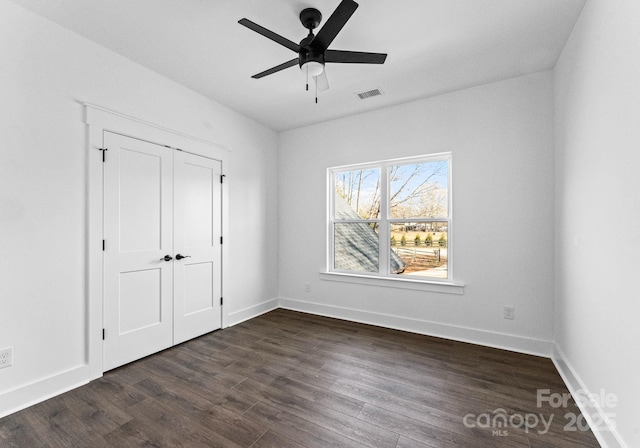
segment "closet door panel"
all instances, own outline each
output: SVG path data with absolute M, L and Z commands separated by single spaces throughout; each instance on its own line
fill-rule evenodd
M 173 339 L 173 262 L 162 259 L 166 255 L 173 256 L 173 154 L 171 149 L 109 132 L 104 132 L 104 143 L 107 150 L 104 166 L 104 232 L 105 240 L 104 263 L 104 371 L 114 368 L 171 346 Z
M 221 273 L 222 268 L 221 245 L 221 162 L 183 152 L 176 152 L 174 156 L 175 190 L 174 247 L 176 255 L 174 285 L 174 343 L 179 343 L 221 327 Z

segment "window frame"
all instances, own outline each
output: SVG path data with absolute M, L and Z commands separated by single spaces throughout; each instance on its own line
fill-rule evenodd
M 452 152 L 447 152 L 401 158 L 389 159 L 378 161 L 335 166 L 327 169 L 327 253 L 326 274 L 334 278 L 325 277 L 326 280 L 361 283 L 362 279 L 381 280 L 390 280 L 397 284 L 401 284 L 420 283 L 462 287 L 462 284 L 454 281 L 453 270 L 453 215 L 452 185 L 453 183 Z M 390 217 L 389 197 L 391 186 L 389 179 L 390 166 L 429 162 L 448 161 L 447 206 L 447 216 L 442 218 L 394 218 Z M 423 223 L 444 222 L 447 226 L 447 278 L 443 279 L 434 277 L 405 274 L 392 274 L 390 268 L 391 236 L 391 224 L 399 222 Z M 343 219 L 335 219 L 335 203 L 336 174 L 340 172 L 359 170 L 380 169 L 380 213 L 377 218 Z M 335 268 L 335 232 L 335 224 L 362 223 L 370 223 L 377 222 L 379 247 L 378 256 L 378 272 L 342 270 Z M 376 280 L 373 284 L 381 284 Z

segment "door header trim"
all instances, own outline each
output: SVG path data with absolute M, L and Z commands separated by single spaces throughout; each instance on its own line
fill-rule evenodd
M 115 117 L 147 127 L 156 129 L 163 132 L 180 138 L 181 139 L 186 139 L 220 150 L 231 152 L 231 148 L 220 144 L 172 129 L 144 120 L 91 103 L 81 103 L 85 110 L 84 120 L 85 124 L 93 125 L 98 122 L 103 123 L 110 121 L 109 119 L 105 119 L 105 115 Z M 167 140 L 166 136 L 163 140 Z M 113 132 L 119 133 L 114 130 Z

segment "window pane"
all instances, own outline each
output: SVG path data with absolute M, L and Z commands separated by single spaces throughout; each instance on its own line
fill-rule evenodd
M 350 223 L 334 224 L 334 269 L 341 270 L 367 272 L 379 272 L 379 245 L 378 224 L 374 222 L 362 223 Z
M 380 212 L 380 171 L 377 167 L 376 169 L 362 169 L 335 173 L 334 215 L 335 219 L 378 219 Z
M 390 218 L 442 218 L 448 216 L 448 180 L 449 175 L 448 160 L 426 162 L 391 166 L 389 170 L 390 190 L 390 211 Z
M 444 279 L 448 278 L 447 254 L 448 248 L 448 227 L 446 222 L 426 222 L 419 223 L 403 222 L 403 223 L 391 223 L 390 238 L 391 251 L 390 256 L 390 267 L 391 273 Z

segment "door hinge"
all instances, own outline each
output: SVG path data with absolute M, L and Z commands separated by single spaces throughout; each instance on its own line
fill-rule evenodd
M 220 244 L 223 244 L 223 238 L 221 235 L 220 240 Z
M 222 185 L 224 178 L 227 176 L 223 174 L 221 175 L 220 176 L 220 182 Z
M 223 297 L 221 297 L 220 300 L 220 304 L 222 307 L 223 303 Z
M 102 151 L 102 162 L 105 162 L 105 156 L 107 150 L 108 152 L 108 148 L 99 148 L 100 151 Z
M 105 251 L 106 243 L 104 239 L 102 241 L 102 250 Z
M 102 339 L 105 340 L 106 334 L 106 332 L 104 328 L 102 330 Z

